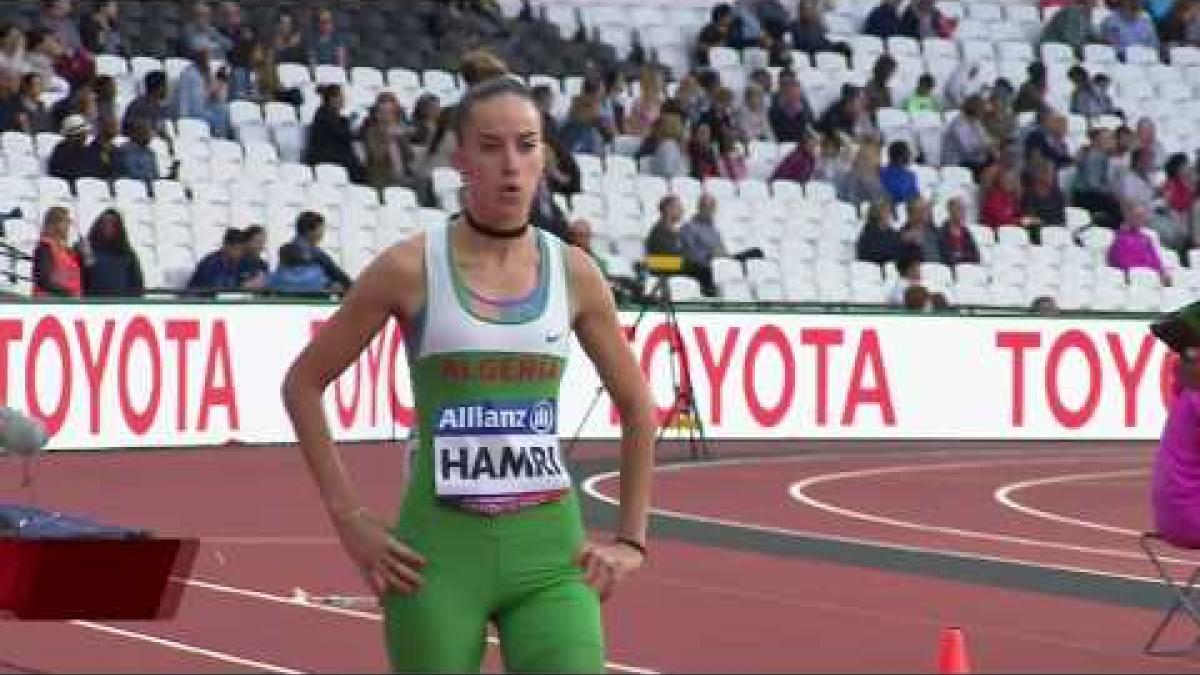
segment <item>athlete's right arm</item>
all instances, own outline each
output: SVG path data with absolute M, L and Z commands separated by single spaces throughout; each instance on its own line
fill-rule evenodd
M 307 464 L 320 492 L 324 504 L 348 552 L 362 570 L 368 582 L 377 593 L 387 584 L 402 592 L 416 588 L 421 582 L 416 570 L 424 563 L 419 557 L 391 537 L 383 526 L 372 518 L 361 503 L 332 440 L 321 397 L 329 385 L 354 361 L 391 316 L 409 317 L 423 301 L 423 237 L 419 236 L 396 245 L 379 256 L 363 271 L 338 308 L 295 360 L 285 377 L 282 390 L 283 400 Z

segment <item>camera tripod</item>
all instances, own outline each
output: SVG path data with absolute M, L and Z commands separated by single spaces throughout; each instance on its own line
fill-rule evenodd
M 665 419 L 659 424 L 655 442 L 660 443 L 669 429 L 677 428 L 685 431 L 691 459 L 710 458 L 714 456 L 705 434 L 703 422 L 695 401 L 689 366 L 680 331 L 674 302 L 670 292 L 669 275 L 661 274 L 650 294 L 642 298 L 639 312 L 629 331 L 630 339 L 634 336 L 648 313 L 653 309 L 664 314 L 668 330 L 669 362 L 673 399 L 670 409 Z M 583 429 L 599 401 L 605 389 L 602 383 L 595 392 L 568 446 L 568 454 L 578 441 Z

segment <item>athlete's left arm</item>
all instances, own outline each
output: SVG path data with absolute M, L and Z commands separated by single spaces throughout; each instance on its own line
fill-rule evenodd
M 569 246 L 568 263 L 574 302 L 573 327 L 579 342 L 595 366 L 597 372 L 619 412 L 622 425 L 620 465 L 621 474 L 619 527 L 617 537 L 645 543 L 654 456 L 655 422 L 653 416 L 653 404 L 649 388 L 621 328 L 612 291 L 594 261 L 583 250 Z M 632 552 L 632 546 L 619 546 Z

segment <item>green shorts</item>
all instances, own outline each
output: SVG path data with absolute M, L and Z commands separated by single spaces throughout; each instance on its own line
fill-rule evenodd
M 506 672 L 604 672 L 604 639 L 600 605 L 596 592 L 585 583 L 583 571 L 574 561 L 585 539 L 576 496 L 573 491 L 561 500 L 498 516 L 483 516 L 419 499 L 407 503 L 393 534 L 426 559 L 421 589 L 409 596 L 389 594 L 384 603 L 386 640 L 393 672 L 479 672 L 484 651 L 488 623 L 496 625 Z

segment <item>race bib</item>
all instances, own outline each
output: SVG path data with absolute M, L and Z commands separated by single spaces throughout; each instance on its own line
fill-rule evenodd
M 547 399 L 511 401 L 485 401 L 442 407 L 435 421 L 433 445 L 436 494 L 447 497 L 503 497 L 570 489 L 571 480 L 560 452 L 557 430 L 557 409 L 554 401 Z

